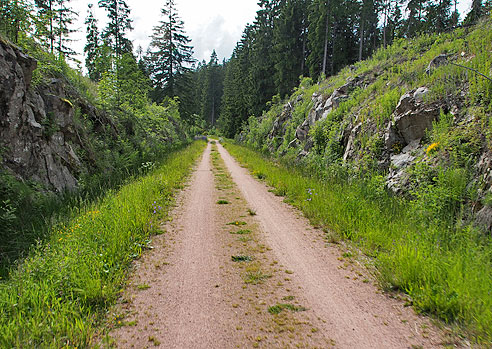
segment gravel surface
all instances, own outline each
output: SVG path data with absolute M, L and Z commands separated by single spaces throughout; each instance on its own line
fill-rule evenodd
M 135 263 L 128 286 L 114 312 L 116 318 L 121 320 L 110 333 L 116 346 L 122 348 L 241 348 L 245 347 L 362 348 L 425 348 L 442 347 L 442 339 L 439 331 L 425 318 L 417 315 L 401 301 L 384 294 L 362 274 L 368 272 L 356 263 L 340 258 L 343 252 L 339 246 L 327 244 L 321 231 L 314 229 L 299 212 L 268 191 L 267 186 L 253 178 L 246 169 L 240 167 L 221 145 L 213 146 L 209 144 L 187 187 L 179 194 L 172 221 L 162 225 L 165 233 L 153 239 L 153 248 Z M 247 278 L 253 274 L 263 276 L 254 282 Z M 281 306 L 278 314 L 271 311 L 274 305 Z M 240 221 L 244 226 L 231 226 L 231 222 Z

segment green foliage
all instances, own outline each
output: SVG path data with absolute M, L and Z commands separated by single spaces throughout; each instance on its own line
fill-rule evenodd
M 193 49 L 189 44 L 191 40 L 185 35 L 184 27 L 184 23 L 178 15 L 174 0 L 167 0 L 161 11 L 162 19 L 159 23 L 159 25 L 154 27 L 150 47 L 150 56 L 147 58 L 154 86 L 162 92 L 156 101 L 159 102 L 165 96 L 172 98 L 178 95 L 178 90 L 183 87 L 178 85 L 187 81 L 182 79 L 189 70 L 188 64 L 194 63 L 193 55 Z
M 192 164 L 203 150 L 205 143 L 196 143 L 192 146 L 169 156 L 165 163 L 149 175 L 134 179 L 117 191 L 110 192 L 95 203 L 85 202 L 80 209 L 74 211 L 71 219 L 50 231 L 47 241 L 34 247 L 24 261 L 12 269 L 8 279 L 0 283 L 0 346 L 5 347 L 38 347 L 53 346 L 57 347 L 72 346 L 83 347 L 95 345 L 93 341 L 99 321 L 106 315 L 105 309 L 117 299 L 129 265 L 133 259 L 138 258 L 149 244 L 152 234 L 157 232 L 157 222 L 166 216 L 172 201 L 173 191 L 181 185 Z
M 32 5 L 27 0 L 18 0 L 14 1 L 6 0 L 0 0 L 0 34 L 5 35 L 7 38 L 15 43 L 18 43 L 19 39 L 25 35 L 24 33 L 31 29 L 32 21 L 31 13 L 30 13 Z

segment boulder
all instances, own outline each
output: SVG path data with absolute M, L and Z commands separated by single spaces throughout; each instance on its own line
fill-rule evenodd
M 405 146 L 413 141 L 421 139 L 425 135 L 426 131 L 432 129 L 432 123 L 439 118 L 442 105 L 437 103 L 429 104 L 425 103 L 425 98 L 430 91 L 425 87 L 421 87 L 414 91 L 405 94 L 401 97 L 397 106 L 394 112 L 394 121 L 389 123 L 385 137 L 386 145 L 387 149 L 391 150 L 394 144 L 401 143 L 401 146 Z
M 296 138 L 301 141 L 307 140 L 310 128 L 317 122 L 326 119 L 327 117 L 333 110 L 337 108 L 342 101 L 348 98 L 348 94 L 355 84 L 356 80 L 352 79 L 339 88 L 334 90 L 332 94 L 325 100 L 323 95 L 317 93 L 313 94 L 312 99 L 314 104 L 307 117 L 302 124 L 297 127 L 296 132 Z
M 388 188 L 397 193 L 401 192 L 405 185 L 409 177 L 407 172 L 407 168 L 414 163 L 417 153 L 420 149 L 420 140 L 414 140 L 402 149 L 401 153 L 395 154 L 390 155 L 390 162 L 389 171 L 386 182 Z
M 425 71 L 429 75 L 432 71 L 433 70 L 447 63 L 448 59 L 448 55 L 444 54 L 439 54 L 439 55 L 433 58 L 430 62 Z
M 492 207 L 488 206 L 485 206 L 477 213 L 475 221 L 476 226 L 490 234 L 492 234 Z

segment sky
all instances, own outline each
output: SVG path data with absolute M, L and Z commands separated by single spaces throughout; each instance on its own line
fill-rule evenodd
M 199 61 L 204 60 L 208 61 L 213 50 L 215 49 L 220 60 L 229 58 L 246 25 L 254 21 L 256 12 L 259 8 L 257 4 L 258 0 L 176 0 L 178 14 L 184 22 L 186 34 L 192 40 L 191 44 L 194 48 L 194 56 Z M 153 27 L 157 25 L 161 17 L 160 11 L 166 0 L 125 0 L 131 10 L 134 30 L 127 35 L 133 41 L 135 50 L 140 45 L 145 52 L 149 45 Z M 93 3 L 101 31 L 106 25 L 106 13 L 97 7 L 97 0 L 75 0 L 71 2 L 73 8 L 79 15 L 74 27 L 79 31 L 73 34 L 72 39 L 77 40 L 72 43 L 73 50 L 82 54 L 85 43 L 85 26 L 84 22 L 87 15 L 87 4 Z M 472 0 L 459 0 L 458 9 L 461 14 L 461 20 L 469 10 Z M 83 57 L 79 54 L 78 59 L 84 63 Z
M 257 0 L 176 0 L 178 14 L 184 22 L 184 27 L 187 35 L 192 40 L 191 44 L 194 48 L 194 57 L 200 61 L 204 59 L 208 61 L 213 50 L 215 49 L 220 60 L 229 58 L 246 25 L 253 22 L 258 9 Z M 152 33 L 152 29 L 161 19 L 160 9 L 164 6 L 166 0 L 125 0 L 131 10 L 134 30 L 128 34 L 129 39 L 133 41 L 135 50 L 140 44 L 145 52 L 150 42 L 149 37 Z M 87 15 L 87 4 L 93 3 L 101 31 L 105 26 L 105 12 L 97 7 L 97 0 L 73 0 L 71 4 L 75 12 L 80 13 L 75 26 L 79 31 L 71 37 L 77 41 L 72 43 L 73 49 L 77 52 L 81 53 L 85 44 L 85 26 L 84 22 Z M 79 60 L 83 61 L 83 57 L 79 56 Z

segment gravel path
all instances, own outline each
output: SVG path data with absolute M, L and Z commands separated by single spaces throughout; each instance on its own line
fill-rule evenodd
M 138 348 L 158 346 L 165 348 L 229 348 L 230 338 L 233 333 L 230 319 L 232 315 L 224 302 L 223 288 L 215 286 L 223 283 L 219 274 L 220 262 L 218 255 L 221 245 L 216 233 L 218 229 L 214 209 L 216 195 L 210 161 L 210 143 L 199 165 L 193 175 L 190 186 L 183 193 L 174 216 L 173 222 L 166 237 L 167 244 L 171 243 L 166 252 L 157 247 L 137 264 L 137 272 L 133 281 L 134 291 L 130 297 L 135 325 L 122 327 L 112 334 L 117 340 L 118 346 L 124 348 L 133 347 Z M 148 289 L 139 291 L 140 285 L 150 285 Z M 153 241 L 155 245 L 163 242 Z
M 416 315 L 410 307 L 404 307 L 403 302 L 384 295 L 373 285 L 360 277 L 364 271 L 340 257 L 343 251 L 326 243 L 322 232 L 312 228 L 307 220 L 296 210 L 268 191 L 267 187 L 253 178 L 246 169 L 240 167 L 219 143 L 218 152 L 209 144 L 187 187 L 179 196 L 176 208 L 172 214 L 173 220 L 165 226 L 166 233 L 153 239 L 153 249 L 136 262 L 129 284 L 115 313 L 121 324 L 109 332 L 116 346 L 122 348 L 241 348 L 245 347 L 380 348 L 426 348 L 441 347 L 442 339 L 433 325 L 426 319 Z M 230 256 L 245 255 L 251 256 L 253 262 L 235 263 Z M 276 314 L 271 312 L 271 306 L 288 303 L 293 306 Z M 231 226 L 230 222 L 240 219 L 244 228 Z M 247 277 L 252 274 L 262 276 L 260 280 L 252 282 Z M 237 229 L 247 229 L 247 235 L 237 235 Z M 228 203 L 219 206 L 219 199 Z
M 301 285 L 308 302 L 308 307 L 314 310 L 317 316 L 324 320 L 324 329 L 334 340 L 337 348 L 408 348 L 419 345 L 426 347 L 439 347 L 440 339 L 433 333 L 429 333 L 431 326 L 427 321 L 416 316 L 410 307 L 405 308 L 402 302 L 390 299 L 384 295 L 376 293 L 376 287 L 359 281 L 355 282 L 346 270 L 340 267 L 340 251 L 335 247 L 326 247 L 322 240 L 322 232 L 313 231 L 308 221 L 296 211 L 270 192 L 265 185 L 255 180 L 246 170 L 240 166 L 220 144 L 219 151 L 227 167 L 246 200 L 257 211 L 257 218 L 266 237 L 267 242 L 280 261 L 285 267 L 294 271 L 293 279 Z M 421 335 L 424 328 L 426 331 L 425 338 Z

